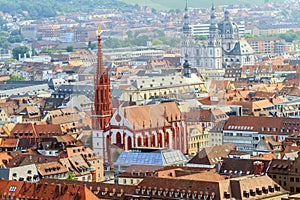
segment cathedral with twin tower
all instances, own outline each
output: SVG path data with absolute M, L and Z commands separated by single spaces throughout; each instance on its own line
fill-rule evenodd
M 230 19 L 229 12 L 227 11 L 224 12 L 224 20 L 220 22 L 217 22 L 216 11 L 214 6 L 211 7 L 210 23 L 208 36 L 207 41 L 196 41 L 193 34 L 192 34 L 188 11 L 187 0 L 186 0 L 185 13 L 183 21 L 183 30 L 181 48 L 181 53 L 182 57 L 186 60 L 188 59 L 192 66 L 201 69 L 217 69 L 228 68 L 233 66 L 235 67 L 245 65 L 251 65 L 255 63 L 255 58 L 254 51 L 244 38 L 241 38 L 239 34 L 239 28 L 237 24 Z

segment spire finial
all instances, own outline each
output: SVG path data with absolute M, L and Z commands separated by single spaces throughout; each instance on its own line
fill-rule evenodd
M 98 36 L 100 36 L 101 32 L 101 28 L 102 27 L 98 26 Z
M 185 11 L 188 11 L 188 0 L 186 0 Z

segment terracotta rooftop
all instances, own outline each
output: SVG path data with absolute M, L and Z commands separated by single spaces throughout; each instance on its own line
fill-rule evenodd
M 294 130 L 300 130 L 300 123 L 299 119 L 293 118 L 285 118 L 265 117 L 243 116 L 230 116 L 226 123 L 224 127 L 224 130 L 233 130 L 258 132 L 258 133 L 271 135 L 284 134 L 288 135 L 288 134 Z
M 5 148 L 17 148 L 17 147 L 19 140 L 20 139 L 8 138 L 0 138 L 1 144 L 0 142 L 0 147 Z
M 85 199 L 94 200 L 99 199 L 89 190 L 84 186 L 80 185 L 64 184 L 65 185 L 59 184 L 37 183 L 24 182 L 20 181 L 14 181 L 0 180 L 0 195 L 5 196 L 9 195 L 15 198 L 40 199 L 49 199 L 80 200 Z
M 68 171 L 69 170 L 58 162 L 48 162 L 50 163 L 36 164 L 37 169 L 40 175 L 44 177 L 45 176 L 56 174 L 67 173 Z
M 232 144 L 223 144 L 225 145 L 221 145 L 212 147 L 208 147 L 203 149 L 191 159 L 188 163 L 189 164 L 196 164 L 211 165 L 218 164 L 220 160 L 222 160 L 223 157 L 228 157 L 228 155 L 231 151 L 235 149 L 235 146 Z
M 144 106 L 138 106 L 122 107 L 124 115 L 126 115 L 126 119 L 134 126 L 136 130 L 153 127 L 163 127 L 166 122 L 167 124 L 172 120 L 181 120 L 181 113 L 178 107 L 175 102 L 167 102 L 169 103 L 157 104 L 150 105 Z M 163 115 L 166 113 L 166 116 Z

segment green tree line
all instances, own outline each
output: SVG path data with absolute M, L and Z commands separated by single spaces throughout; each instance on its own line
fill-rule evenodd
M 148 30 L 131 31 L 131 30 L 127 31 L 127 34 L 128 38 L 124 40 L 119 39 L 115 38 L 110 38 L 106 39 L 103 43 L 103 47 L 106 48 L 118 48 L 127 47 L 142 46 L 146 46 L 148 41 L 152 43 L 152 45 L 168 45 L 172 47 L 174 47 L 178 46 L 181 40 L 180 38 L 175 38 L 167 37 L 164 32 L 164 31 L 157 29 L 151 31 L 151 36 L 147 35 L 150 31 Z
M 85 12 L 100 8 L 114 8 L 125 9 L 129 7 L 129 5 L 125 3 L 118 0 L 74 0 L 70 1 L 62 0 L 37 0 L 39 1 L 33 0 L 0 0 L 0 11 L 14 15 L 19 14 L 23 15 L 29 19 L 35 19 L 43 17 L 51 17 L 71 12 L 82 11 L 80 12 Z
M 268 35 L 256 36 L 252 34 L 246 34 L 245 33 L 244 38 L 256 38 L 273 37 L 277 37 L 282 39 L 286 41 L 287 42 L 293 42 L 298 36 L 299 38 L 299 33 L 297 32 L 292 31 L 294 30 L 290 30 L 285 33 L 280 33 L 272 34 Z

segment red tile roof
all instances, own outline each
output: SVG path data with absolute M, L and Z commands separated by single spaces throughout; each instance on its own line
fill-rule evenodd
M 11 196 L 15 198 L 38 199 L 49 199 L 80 200 L 86 199 L 91 200 L 98 200 L 98 198 L 89 190 L 84 186 L 80 185 L 65 184 L 63 185 L 59 184 L 37 183 L 33 183 L 18 181 L 0 180 L 0 195 Z
M 223 130 L 247 131 L 256 132 L 263 134 L 269 134 L 267 135 L 275 134 L 273 135 L 280 134 L 285 134 L 287 135 L 295 130 L 300 130 L 300 120 L 296 118 L 284 118 L 266 117 L 244 116 L 230 116 L 226 123 Z

